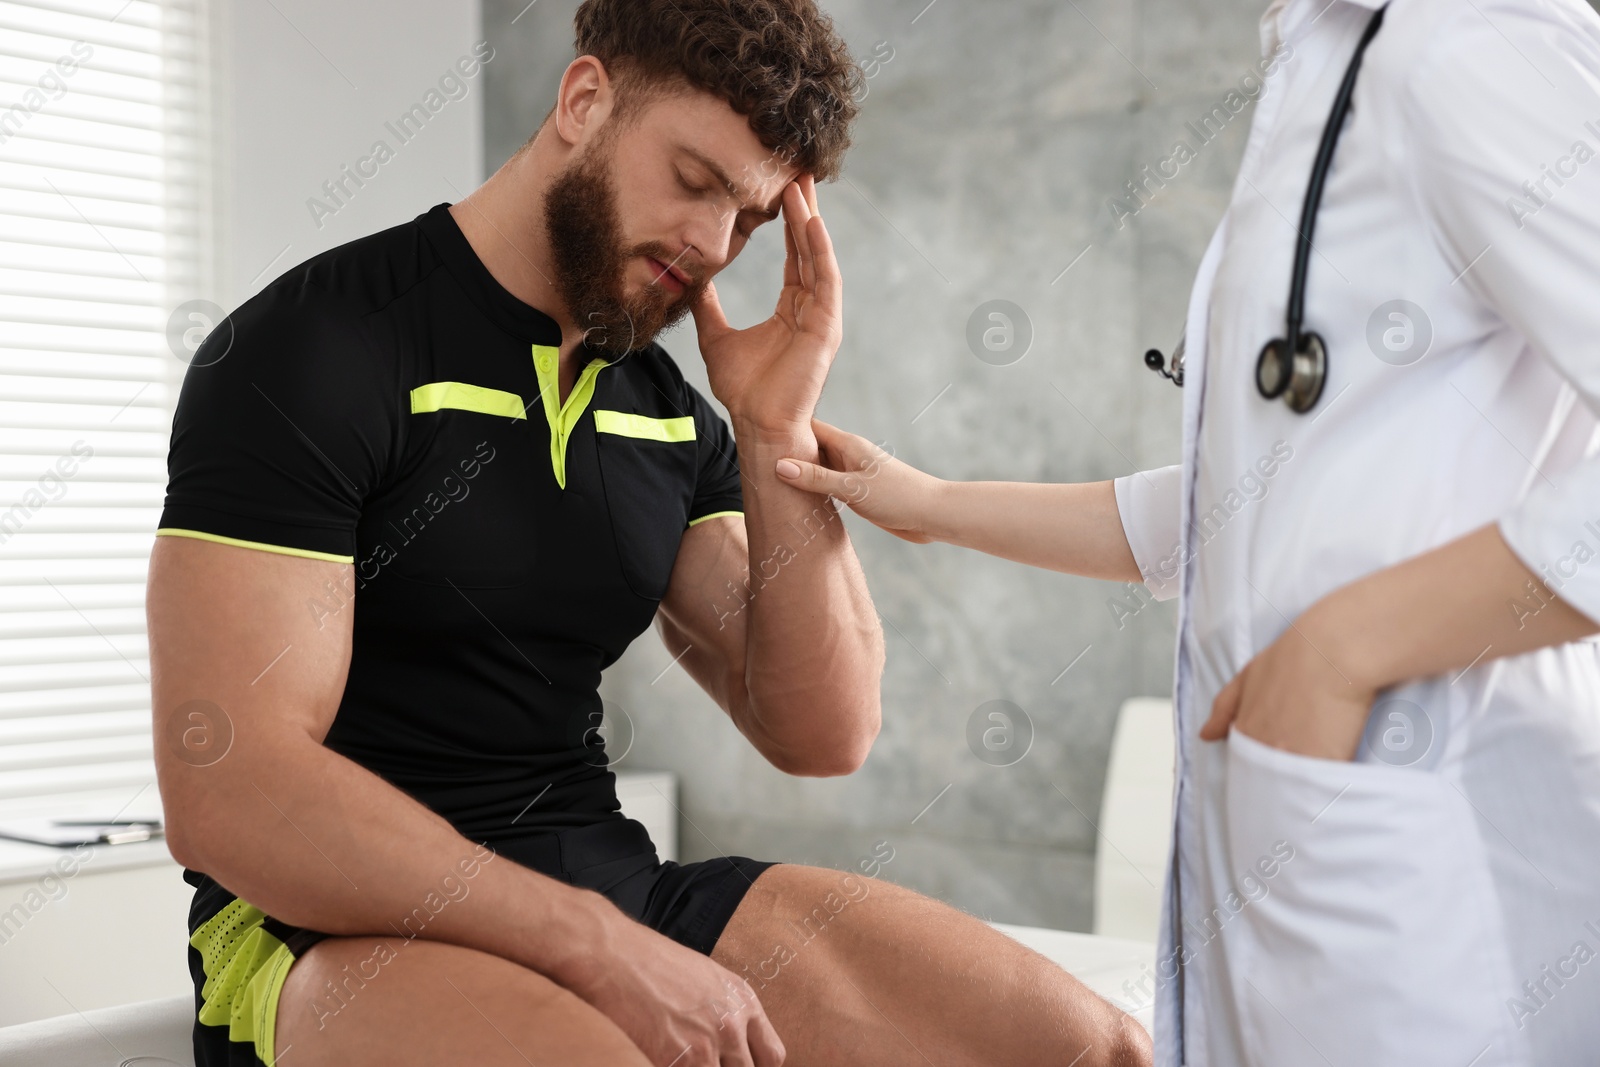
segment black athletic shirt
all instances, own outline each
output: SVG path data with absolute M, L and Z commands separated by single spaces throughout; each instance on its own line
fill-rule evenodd
M 412 221 L 335 248 L 288 271 L 237 309 L 197 350 L 181 386 L 168 459 L 169 484 L 157 532 L 354 564 L 353 599 L 332 584 L 305 609 L 322 622 L 353 609 L 353 652 L 346 689 L 325 743 L 443 815 L 465 836 L 497 847 L 532 834 L 618 818 L 615 783 L 600 742 L 600 675 L 653 620 L 687 527 L 743 507 L 732 431 L 658 345 L 606 363 L 593 357 L 562 410 L 557 386 L 559 325 L 497 284 L 442 203 Z

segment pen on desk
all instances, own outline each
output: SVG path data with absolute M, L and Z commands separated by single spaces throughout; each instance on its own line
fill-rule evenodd
M 108 830 L 102 833 L 95 839 L 97 843 L 118 844 L 149 840 L 153 838 L 165 836 L 159 819 L 118 819 L 108 820 L 54 819 L 53 824 L 60 826 L 124 826 L 129 828 L 121 830 Z

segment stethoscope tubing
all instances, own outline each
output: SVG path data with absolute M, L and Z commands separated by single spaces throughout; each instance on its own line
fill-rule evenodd
M 1381 27 L 1387 4 L 1379 8 L 1368 23 L 1342 80 L 1322 136 L 1304 199 L 1287 309 L 1286 335 L 1286 352 L 1291 360 L 1300 350 L 1304 313 L 1306 283 L 1316 221 L 1327 176 L 1344 123 L 1350 111 L 1354 88 L 1366 49 Z
M 1375 11 L 1363 32 L 1342 79 L 1323 130 L 1304 197 L 1286 311 L 1286 336 L 1266 343 L 1258 360 L 1256 375 L 1257 391 L 1268 400 L 1289 394 L 1292 409 L 1302 414 L 1312 409 L 1321 395 L 1327 372 L 1327 348 L 1319 336 L 1304 330 L 1305 294 L 1317 214 L 1340 135 L 1351 108 L 1353 92 L 1366 50 L 1379 31 L 1388 5 L 1384 4 Z M 1145 354 L 1145 365 L 1182 387 L 1184 383 L 1183 337 L 1172 355 L 1170 372 L 1163 367 L 1164 359 L 1158 349 L 1152 349 Z M 1262 384 L 1270 357 L 1278 371 L 1274 379 L 1275 391 Z M 1313 351 L 1305 359 L 1301 350 L 1309 341 Z

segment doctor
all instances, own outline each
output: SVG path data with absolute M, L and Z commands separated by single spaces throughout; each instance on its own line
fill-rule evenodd
M 943 540 L 1044 567 L 1106 579 L 1142 580 L 1157 599 L 1178 598 L 1175 837 L 1158 958 L 1157 1063 L 1173 1067 L 1593 1065 L 1600 1049 L 1600 643 L 1600 231 L 1600 18 L 1575 0 L 1327 0 L 1275 0 L 1260 23 L 1264 56 L 1292 46 L 1261 94 L 1231 202 L 1202 260 L 1187 313 L 1182 464 L 1081 486 L 942 482 L 889 457 L 862 439 L 819 424 L 825 466 L 780 460 L 779 476 L 841 498 L 868 519 L 912 541 Z M 1345 121 L 1329 122 L 1341 95 L 1349 97 Z

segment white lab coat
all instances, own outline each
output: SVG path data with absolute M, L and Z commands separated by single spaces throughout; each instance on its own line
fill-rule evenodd
M 1306 416 L 1257 395 L 1253 367 L 1262 344 L 1281 335 L 1302 197 L 1336 87 L 1377 0 L 1277 0 L 1262 21 L 1263 56 L 1287 51 L 1264 82 L 1232 200 L 1202 261 L 1188 311 L 1182 464 L 1116 479 L 1116 496 L 1132 549 L 1156 598 L 1180 597 L 1175 697 L 1178 756 L 1174 846 L 1158 958 L 1157 1063 L 1168 1067 L 1600 1064 L 1600 644 L 1586 640 L 1412 681 L 1381 694 L 1356 763 L 1315 759 L 1267 747 L 1235 731 L 1221 743 L 1196 738 L 1220 689 L 1321 596 L 1494 521 L 1515 553 L 1583 614 L 1600 619 L 1600 19 L 1580 0 L 1394 0 L 1368 52 L 1322 202 L 1309 274 L 1306 325 L 1327 339 L 1331 374 L 1320 404 Z M 1537 611 L 1534 598 L 1506 612 Z

